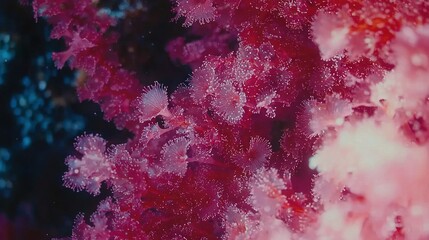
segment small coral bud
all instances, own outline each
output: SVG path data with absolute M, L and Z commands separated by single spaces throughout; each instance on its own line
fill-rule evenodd
M 66 186 L 74 189 L 80 191 L 84 189 L 96 196 L 100 191 L 101 182 L 106 180 L 112 177 L 114 173 L 112 164 L 105 154 L 106 146 L 106 141 L 97 135 L 85 135 L 80 137 L 79 137 L 75 145 L 76 150 L 84 155 L 80 158 L 75 156 L 70 156 L 66 158 L 66 163 L 69 167 L 69 171 L 65 173 L 63 178 Z
M 198 0 L 177 0 L 177 5 L 176 9 L 177 13 L 177 17 L 185 17 L 185 21 L 183 25 L 188 27 L 192 25 L 193 23 L 197 21 L 201 24 L 208 23 L 212 21 L 216 18 L 216 9 L 213 5 L 212 0 L 202 0 L 204 1 Z
M 271 106 L 271 105 L 274 101 L 274 99 L 278 97 L 278 95 L 275 90 L 274 92 L 270 93 L 262 94 L 262 95 L 258 97 L 256 108 L 256 112 L 258 112 L 263 108 L 267 109 L 266 110 L 266 116 L 270 118 L 274 118 L 276 114 L 275 111 L 275 107 Z
M 271 145 L 268 140 L 265 139 L 258 136 L 259 137 L 253 137 L 250 141 L 249 147 L 247 151 L 239 155 L 234 159 L 237 164 L 245 169 L 252 171 L 256 171 L 257 169 L 261 168 L 270 157 L 272 153 L 271 149 Z
M 215 92 L 217 85 L 217 81 L 218 81 L 214 67 L 207 63 L 206 63 L 200 68 L 195 70 L 192 77 L 191 81 L 192 91 L 192 97 L 196 103 L 202 103 L 204 99 L 206 99 L 207 95 L 211 95 Z
M 313 100 L 309 100 L 304 103 L 304 110 L 298 117 L 299 121 L 301 121 L 306 124 L 308 120 L 308 128 L 303 131 L 310 136 L 315 136 L 323 134 L 330 127 L 337 127 L 343 125 L 345 118 L 353 113 L 352 104 L 348 100 L 342 99 L 339 95 L 335 94 L 331 96 L 327 96 L 324 103 Z

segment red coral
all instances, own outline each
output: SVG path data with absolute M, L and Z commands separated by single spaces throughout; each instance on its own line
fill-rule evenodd
M 89 99 L 99 103 L 107 120 L 113 120 L 118 128 L 127 128 L 135 134 L 128 142 L 106 148 L 106 142 L 98 136 L 87 135 L 78 139 L 76 147 L 80 155 L 67 158 L 69 171 L 65 176 L 67 186 L 97 194 L 103 181 L 112 192 L 112 196 L 101 203 L 88 225 L 79 215 L 72 236 L 76 239 L 285 239 L 397 239 L 425 239 L 429 234 L 426 226 L 429 196 L 422 183 L 427 182 L 427 107 L 428 85 L 425 80 L 428 73 L 428 25 L 429 7 L 426 1 L 316 1 L 299 0 L 295 1 L 226 0 L 176 0 L 177 21 L 183 16 L 185 26 L 192 26 L 185 35 L 171 41 L 166 48 L 172 60 L 189 65 L 193 71 L 188 84 L 181 85 L 169 95 L 166 88 L 157 82 L 148 87 L 141 86 L 135 76 L 120 65 L 111 46 L 118 37 L 107 29 L 115 23 L 112 19 L 98 11 L 94 1 L 35 0 L 33 6 L 37 16 L 44 16 L 55 26 L 51 37 L 64 39 L 68 49 L 54 55 L 59 68 L 68 60 L 70 67 L 83 70 L 77 92 L 81 100 Z

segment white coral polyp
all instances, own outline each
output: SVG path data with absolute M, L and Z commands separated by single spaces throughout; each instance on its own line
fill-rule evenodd
M 345 239 L 352 240 L 360 240 L 365 239 L 361 234 L 363 226 L 364 218 L 354 217 L 346 206 L 331 205 L 326 207 L 324 211 L 319 218 L 318 227 L 316 231 L 316 239 L 325 240 L 341 240 Z
M 313 35 L 315 41 L 318 45 L 321 53 L 322 59 L 326 60 L 331 58 L 338 54 L 342 53 L 347 46 L 349 41 L 349 25 L 342 19 L 338 16 L 333 14 L 329 14 L 324 12 L 320 12 L 316 17 L 312 27 Z
M 397 63 L 394 69 L 386 75 L 383 81 L 371 87 L 371 101 L 376 104 L 382 99 L 386 101 L 388 109 L 386 109 L 392 116 L 397 109 L 403 108 L 410 110 L 417 110 L 429 95 L 429 84 L 428 80 L 429 70 L 429 24 L 415 29 L 405 28 L 399 33 L 392 46 Z
M 347 100 L 342 99 L 340 95 L 334 94 L 326 97 L 324 103 L 317 102 L 314 100 L 310 100 L 305 103 L 305 108 L 306 113 L 310 118 L 309 124 L 309 128 L 310 136 L 320 135 L 324 132 L 330 127 L 338 127 L 344 124 L 345 118 L 353 113 L 352 104 Z
M 340 130 L 336 139 L 328 143 L 311 158 L 310 163 L 310 168 L 316 168 L 321 174 L 328 174 L 339 183 L 343 183 L 350 178 L 350 173 L 363 172 L 371 171 L 380 167 L 390 162 L 397 161 L 402 161 L 406 159 L 407 153 L 407 148 L 404 149 L 404 144 L 398 135 L 396 126 L 391 122 L 376 123 L 374 119 L 367 119 L 355 125 L 348 124 L 344 128 Z
M 427 212 L 429 208 L 429 193 L 427 189 L 429 162 L 429 151 L 426 146 L 422 146 L 412 143 L 402 135 L 394 121 L 385 117 L 380 119 L 366 119 L 354 125 L 348 125 L 338 131 L 338 136 L 333 140 L 327 141 L 324 147 L 313 156 L 310 161 L 310 167 L 315 168 L 320 172 L 320 178 L 316 181 L 324 181 L 325 185 L 330 184 L 340 190 L 343 187 L 347 187 L 354 195 L 359 196 L 361 200 L 357 200 L 350 197 L 343 201 L 341 208 L 334 211 L 334 205 L 339 204 L 338 199 L 321 199 L 325 204 L 325 211 L 319 218 L 319 234 L 341 236 L 346 229 L 332 229 L 333 223 L 324 219 L 335 212 L 341 219 L 345 227 L 360 226 L 359 233 L 356 237 L 349 239 L 386 239 L 396 228 L 390 224 L 396 213 L 404 219 L 403 228 L 406 236 L 416 236 L 408 239 L 421 239 L 428 236 L 429 228 L 424 223 L 429 219 L 417 212 Z M 332 195 L 319 192 L 320 197 Z M 322 191 L 327 188 L 319 188 L 314 191 Z M 356 230 L 349 229 L 356 234 Z M 381 230 L 380 226 L 385 226 Z

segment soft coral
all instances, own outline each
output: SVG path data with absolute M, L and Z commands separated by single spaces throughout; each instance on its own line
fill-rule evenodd
M 201 239 L 257 239 L 300 236 L 304 239 L 315 239 L 330 236 L 340 240 L 351 233 L 357 239 L 399 236 L 404 232 L 413 238 L 426 236 L 423 227 L 417 224 L 424 216 L 413 211 L 403 212 L 395 198 L 416 200 L 422 204 L 410 207 L 426 210 L 425 196 L 410 190 L 400 197 L 398 187 L 407 187 L 393 177 L 401 166 L 411 172 L 413 165 L 421 168 L 417 179 L 406 172 L 402 174 L 408 185 L 424 182 L 425 152 L 423 145 L 415 146 L 413 134 L 419 130 L 417 124 L 425 124 L 426 88 L 415 88 L 415 84 L 391 91 L 385 85 L 394 75 L 420 80 L 416 70 L 426 75 L 426 50 L 422 47 L 421 55 L 412 55 L 416 47 L 404 38 L 408 30 L 403 25 L 420 25 L 427 22 L 427 5 L 424 1 L 410 2 L 389 22 L 397 3 L 383 1 L 374 5 L 368 1 L 321 1 L 315 5 L 308 1 L 296 1 L 296 5 L 289 5 L 283 1 L 224 1 L 220 0 L 190 1 L 177 1 L 176 12 L 185 18 L 185 25 L 194 24 L 187 39 L 182 37 L 172 41 L 167 48 L 172 58 L 190 65 L 193 71 L 189 84 L 180 86 L 169 95 L 160 83 L 143 88 L 134 75 L 121 66 L 111 46 L 117 38 L 106 29 L 114 22 L 98 11 L 94 3 L 88 0 L 72 2 L 37 0 L 33 2 L 38 15 L 45 16 L 55 26 L 53 37 L 63 37 L 70 48 L 58 56 L 60 66 L 68 58 L 72 67 L 82 69 L 86 76 L 77 89 L 81 99 L 90 99 L 100 104 L 106 119 L 114 121 L 118 128 L 128 127 L 135 135 L 127 143 L 109 146 L 100 137 L 91 135 L 80 138 L 77 145 L 82 157 L 69 157 L 67 162 L 71 170 L 65 177 L 72 180 L 76 168 L 87 170 L 76 186 L 97 194 L 102 180 L 113 192 L 112 198 L 103 201 L 92 218 L 93 226 L 87 225 L 80 216 L 74 231 L 74 238 L 108 237 L 119 239 Z M 376 227 L 398 217 L 413 224 L 400 229 L 393 227 L 379 233 Z M 409 29 L 408 36 L 414 36 L 419 46 L 424 46 L 428 27 Z M 403 134 L 402 127 L 410 120 L 423 119 L 413 123 L 416 129 Z M 315 179 L 305 160 L 313 154 L 309 165 L 320 173 Z M 412 166 L 404 164 L 405 155 L 411 148 Z M 411 55 L 410 61 L 402 59 L 389 51 Z M 332 218 L 342 219 L 341 228 L 330 225 Z M 380 150 L 379 142 L 390 143 L 388 152 Z M 287 13 L 299 9 L 298 17 L 292 20 Z M 389 196 L 380 196 L 380 189 L 387 186 Z M 380 176 L 384 179 L 374 186 L 369 183 Z M 410 105 L 402 105 L 404 96 L 410 99 Z M 393 206 L 382 206 L 387 197 Z M 303 194 L 297 193 L 294 187 L 304 190 Z M 393 87 L 403 82 L 393 81 Z M 371 213 L 379 214 L 373 219 Z

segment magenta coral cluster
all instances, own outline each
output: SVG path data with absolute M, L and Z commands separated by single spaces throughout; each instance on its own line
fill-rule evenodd
M 81 100 L 89 99 L 99 104 L 106 120 L 112 120 L 119 129 L 128 129 L 134 136 L 124 144 L 110 144 L 99 135 L 86 135 L 79 137 L 76 143 L 77 154 L 66 159 L 69 170 L 64 176 L 65 186 L 97 195 L 105 183 L 112 195 L 103 201 L 87 222 L 82 215 L 77 216 L 72 239 L 351 239 L 429 239 L 429 192 L 427 188 L 429 165 L 428 99 L 429 95 L 429 2 L 422 0 L 377 1 L 327 0 L 316 1 L 304 0 L 176 0 L 172 10 L 195 39 L 181 37 L 171 40 L 166 48 L 172 60 L 191 67 L 192 73 L 187 83 L 171 90 L 157 82 L 143 87 L 135 75 L 121 66 L 113 47 L 118 35 L 109 29 L 116 22 L 97 8 L 97 0 L 33 0 L 35 15 L 45 17 L 54 26 L 51 37 L 64 39 L 68 49 L 53 56 L 59 68 L 67 61 L 71 68 L 82 70 L 86 76 L 78 84 L 77 91 Z

